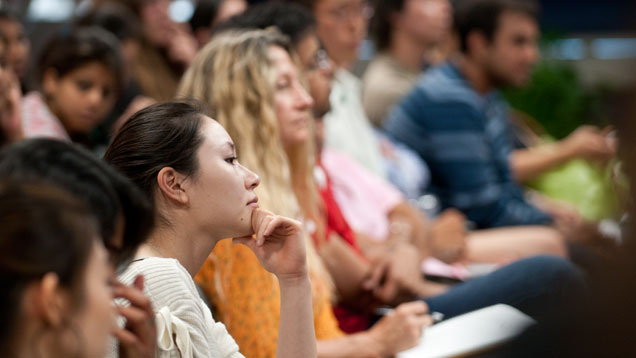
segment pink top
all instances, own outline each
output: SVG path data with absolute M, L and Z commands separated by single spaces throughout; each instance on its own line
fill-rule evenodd
M 69 136 L 63 125 L 60 121 L 50 110 L 46 104 L 41 94 L 37 92 L 31 92 L 23 98 L 22 105 L 22 125 L 24 134 L 26 138 L 43 137 L 58 139 L 64 141 L 71 141 Z
M 380 242 L 388 237 L 389 229 L 388 213 L 397 205 L 405 200 L 401 193 L 389 183 L 362 167 L 345 154 L 329 149 L 324 149 L 321 155 L 321 163 L 331 181 L 331 188 L 334 196 L 344 216 L 354 231 L 362 233 Z

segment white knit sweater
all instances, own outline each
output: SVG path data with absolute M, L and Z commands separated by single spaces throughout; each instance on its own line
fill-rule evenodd
M 209 309 L 198 294 L 194 281 L 184 267 L 175 259 L 152 257 L 135 260 L 119 277 L 121 282 L 130 285 L 138 274 L 143 274 L 145 279 L 144 292 L 151 299 L 153 308 L 156 314 L 157 335 L 157 357 L 166 358 L 180 357 L 187 358 L 198 357 L 223 358 L 244 358 L 239 352 L 237 345 L 222 323 L 215 322 Z

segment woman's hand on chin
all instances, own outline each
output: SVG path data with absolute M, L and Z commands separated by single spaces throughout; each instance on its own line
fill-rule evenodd
M 265 269 L 276 275 L 281 283 L 302 280 L 308 278 L 308 273 L 303 229 L 301 223 L 295 220 L 272 213 L 263 209 L 257 208 L 252 211 L 252 225 L 255 235 L 250 237 L 234 238 L 233 241 L 248 246 L 254 252 Z

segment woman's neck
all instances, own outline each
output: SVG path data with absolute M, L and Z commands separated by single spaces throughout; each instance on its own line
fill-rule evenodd
M 197 229 L 192 226 L 181 224 L 169 225 L 158 225 L 138 251 L 137 256 L 142 257 L 155 257 L 174 258 L 194 277 L 197 273 L 216 244 L 221 239 L 215 239 L 208 233 Z

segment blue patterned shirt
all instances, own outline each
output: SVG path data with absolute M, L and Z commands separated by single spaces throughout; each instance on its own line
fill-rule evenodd
M 440 199 L 443 208 L 453 207 L 459 209 L 480 228 L 525 225 L 537 225 L 551 223 L 550 216 L 528 203 L 524 198 L 522 190 L 513 180 L 509 165 L 509 157 L 513 149 L 511 134 L 508 119 L 508 106 L 497 91 L 481 95 L 476 92 L 453 64 L 448 62 L 440 66 L 430 69 L 419 79 L 415 88 L 391 112 L 384 127 L 389 136 L 408 145 L 418 153 L 430 167 L 431 175 L 430 191 Z

